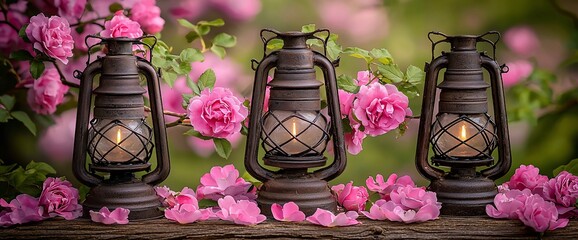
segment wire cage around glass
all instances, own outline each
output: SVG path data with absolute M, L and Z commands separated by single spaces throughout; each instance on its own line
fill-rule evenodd
M 100 119 L 96 118 L 90 121 L 89 138 L 89 144 L 88 153 L 95 165 L 106 165 L 115 163 L 120 164 L 146 164 L 152 156 L 154 146 L 153 139 L 152 128 L 148 126 L 144 118 L 132 120 L 132 119 L 123 120 L 113 119 Z

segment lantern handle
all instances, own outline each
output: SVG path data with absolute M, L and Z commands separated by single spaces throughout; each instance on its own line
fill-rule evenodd
M 430 180 L 434 180 L 443 177 L 444 171 L 431 165 L 428 161 L 429 144 L 429 140 L 431 133 L 431 128 L 435 104 L 437 80 L 438 75 L 441 69 L 447 67 L 448 59 L 445 54 L 438 57 L 431 61 L 431 63 L 426 63 L 425 68 L 426 74 L 420 119 L 415 164 L 420 174 L 424 177 Z
M 498 153 L 499 158 L 496 164 L 489 168 L 481 171 L 481 174 L 491 179 L 495 180 L 505 175 L 509 170 L 511 166 L 511 153 L 508 127 L 507 120 L 507 113 L 505 105 L 504 89 L 501 77 L 501 72 L 503 67 L 498 64 L 495 60 L 487 56 L 483 55 L 481 56 L 482 62 L 482 67 L 486 69 L 490 74 L 490 78 L 492 94 L 492 98 L 498 138 Z
M 145 183 L 156 185 L 162 182 L 168 177 L 170 170 L 170 163 L 164 118 L 162 106 L 162 99 L 158 74 L 150 63 L 145 59 L 137 56 L 137 66 L 139 70 L 146 78 L 151 108 L 151 115 L 153 123 L 154 138 L 157 161 L 157 167 L 152 172 L 145 174 L 142 178 Z
M 449 42 L 449 36 L 441 32 L 432 31 L 430 32 L 429 32 L 427 36 L 430 41 L 432 45 L 431 50 L 432 56 L 431 61 L 435 60 L 434 59 L 435 53 L 435 48 L 437 44 L 444 42 Z M 434 41 L 432 38 L 432 35 L 445 37 L 443 39 L 438 41 Z
M 256 68 L 255 75 L 255 82 L 253 88 L 253 95 L 251 101 L 250 119 L 248 129 L 247 141 L 245 151 L 245 155 L 244 164 L 247 171 L 254 177 L 259 180 L 264 182 L 276 177 L 276 173 L 261 166 L 258 161 L 259 139 L 262 128 L 260 119 L 263 113 L 264 99 L 267 83 L 267 77 L 268 73 L 277 63 L 278 57 L 277 55 L 278 51 L 274 51 L 262 59 Z
M 77 115 L 76 120 L 75 134 L 72 166 L 75 177 L 82 183 L 90 187 L 96 186 L 102 182 L 104 178 L 88 171 L 86 167 L 86 158 L 88 142 L 88 126 L 89 122 L 93 83 L 94 77 L 102 71 L 102 63 L 101 59 L 97 59 L 86 67 L 85 71 L 81 73 L 78 70 L 75 74 L 81 78 L 79 91 Z
M 338 116 L 336 117 L 331 117 L 331 126 L 334 156 L 334 161 L 329 166 L 315 171 L 313 174 L 317 177 L 326 181 L 330 181 L 340 175 L 345 169 L 347 161 L 347 156 L 345 150 L 345 143 L 343 134 L 344 132 L 340 117 L 341 115 L 338 95 L 338 91 L 335 70 L 331 61 L 324 55 L 314 50 L 314 61 L 315 65 L 322 69 L 324 78 L 327 96 L 329 116 Z
M 484 42 L 488 43 L 492 46 L 493 50 L 493 59 L 496 60 L 496 46 L 501 37 L 500 33 L 497 31 L 490 31 L 488 32 L 483 34 L 476 37 L 476 41 L 479 42 Z M 497 38 L 493 41 L 485 38 L 483 37 L 487 36 L 490 35 L 495 35 Z

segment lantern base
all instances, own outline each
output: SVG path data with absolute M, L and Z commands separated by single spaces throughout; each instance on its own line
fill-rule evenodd
M 94 187 L 89 191 L 83 204 L 83 211 L 84 217 L 90 217 L 89 210 L 98 211 L 103 207 L 108 207 L 111 211 L 116 208 L 122 207 L 130 210 L 129 217 L 129 221 L 142 220 L 159 218 L 163 216 L 163 212 L 158 209 L 162 206 L 153 187 L 134 178 L 129 181 L 121 183 L 106 181 L 101 184 Z
M 438 201 L 442 203 L 441 214 L 444 215 L 467 216 L 471 216 L 486 215 L 485 208 L 487 204 L 492 204 L 495 196 L 497 193 L 497 188 L 495 184 L 492 180 L 482 176 L 453 178 L 450 174 L 444 178 L 436 180 L 433 180 L 428 188 L 428 190 L 436 192 Z
M 319 208 L 331 211 L 335 213 L 337 210 L 337 204 L 326 181 L 317 178 L 308 174 L 296 177 L 288 176 L 283 178 L 271 179 L 263 184 L 258 193 L 257 201 L 263 214 L 272 218 L 271 207 L 274 203 L 283 204 L 289 202 L 295 202 L 306 216 L 310 216 Z

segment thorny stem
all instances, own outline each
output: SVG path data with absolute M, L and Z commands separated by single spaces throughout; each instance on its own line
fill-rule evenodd
M 69 87 L 78 88 L 80 87 L 79 84 L 74 83 L 67 80 L 66 79 L 62 71 L 59 66 L 56 62 L 55 60 L 51 59 L 48 61 L 51 62 L 57 70 L 60 76 L 60 79 L 63 84 L 69 86 Z
M 178 119 L 172 122 L 166 123 L 165 125 L 168 129 L 168 127 L 181 126 L 188 126 L 190 127 L 189 121 L 185 118 L 187 118 L 187 114 L 185 113 L 178 113 L 170 111 L 165 110 L 163 113 L 165 115 L 171 116 L 178 117 Z M 144 108 L 146 112 L 150 112 L 152 111 L 149 107 L 145 106 Z

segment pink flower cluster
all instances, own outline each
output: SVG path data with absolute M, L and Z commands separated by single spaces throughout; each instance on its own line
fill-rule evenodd
M 575 206 L 578 196 L 578 177 L 564 171 L 560 173 L 555 177 L 551 179 L 539 174 L 539 169 L 531 165 L 528 166 L 522 165 L 516 170 L 510 181 L 498 186 L 499 192 L 494 199 L 494 205 L 486 205 L 486 212 L 490 217 L 499 218 L 518 219 L 528 226 L 533 228 L 537 233 L 564 227 L 568 224 L 568 218 L 578 216 L 578 211 Z
M 150 34 L 155 34 L 161 32 L 164 26 L 165 20 L 160 17 L 161 10 L 156 4 L 156 0 L 141 0 L 131 8 L 130 13 L 131 14 L 130 18 L 135 21 L 138 22 L 144 31 Z
M 437 198 L 434 192 L 427 191 L 421 187 L 416 187 L 412 180 L 407 175 L 399 178 L 393 173 L 386 182 L 382 176 L 378 174 L 375 179 L 372 176 L 367 179 L 366 183 L 370 191 L 379 193 L 382 199 L 378 200 L 372 206 L 369 211 L 360 211 L 367 217 L 374 220 L 385 220 L 396 221 L 408 223 L 417 222 L 421 222 L 436 219 L 440 216 L 441 203 L 437 202 Z
M 190 99 L 188 110 L 188 116 L 194 129 L 203 135 L 208 137 L 225 138 L 230 136 L 240 131 L 242 126 L 242 123 L 248 115 L 248 109 L 242 103 L 228 88 L 216 87 L 212 89 L 208 88 L 203 89 L 200 96 L 196 96 Z
M 27 95 L 27 102 L 33 111 L 39 114 L 46 115 L 53 114 L 56 110 L 57 106 L 61 104 L 64 100 L 64 96 L 70 88 L 61 82 L 60 75 L 55 67 L 51 67 L 46 69 L 38 79 L 34 80 L 31 79 L 23 85 L 29 88 Z
M 161 201 L 166 208 L 164 212 L 166 218 L 170 220 L 175 221 L 181 224 L 193 223 L 193 222 L 206 220 L 214 216 L 214 214 L 211 209 L 202 209 L 199 207 L 197 197 L 194 191 L 186 187 L 179 192 L 171 191 L 168 187 L 158 187 L 155 189 Z
M 37 15 L 32 17 L 28 26 L 25 31 L 28 38 L 33 44 L 35 49 L 46 54 L 47 55 L 60 61 L 65 64 L 69 63 L 67 57 L 72 57 L 72 50 L 74 47 L 74 41 L 71 35 L 71 29 L 67 20 L 57 16 L 46 17 L 43 13 Z
M 237 200 L 256 200 L 256 189 L 252 188 L 252 184 L 239 177 L 239 171 L 231 164 L 223 167 L 217 166 L 211 168 L 210 172 L 203 175 L 200 180 L 200 184 L 197 188 L 197 197 L 200 199 L 209 199 L 217 201 L 217 200 L 226 196 L 230 196 Z
M 352 131 L 345 133 L 345 139 L 347 151 L 352 154 L 358 154 L 362 149 L 363 140 L 367 135 L 375 137 L 386 133 L 396 128 L 405 121 L 405 117 L 412 114 L 409 108 L 409 102 L 408 97 L 398 90 L 396 86 L 389 84 L 382 85 L 367 71 L 360 71 L 356 81 L 360 88 L 358 93 L 354 94 L 340 90 L 338 91 L 342 118 L 349 120 Z
M 260 214 L 260 210 L 256 203 L 252 201 L 246 200 L 236 200 L 231 196 L 226 196 L 218 200 L 218 204 L 221 209 L 215 213 L 220 219 L 233 222 L 236 224 L 245 225 L 254 225 L 262 222 L 267 219 L 264 215 Z
M 82 216 L 82 207 L 78 202 L 79 199 L 78 190 L 74 188 L 70 182 L 56 178 L 48 177 L 43 184 L 43 189 L 39 198 L 34 197 L 26 194 L 20 194 L 8 204 L 4 199 L 0 199 L 0 207 L 4 208 L 0 212 L 0 226 L 4 227 L 13 225 L 42 220 L 53 217 L 60 216 L 68 220 L 71 220 Z
M 365 205 L 369 197 L 368 191 L 365 187 L 361 186 L 353 186 L 353 182 L 350 182 L 345 185 L 341 184 L 334 186 L 331 189 L 335 195 L 338 205 L 344 209 L 348 211 L 354 211 L 358 212 L 365 209 Z
M 534 69 L 533 65 L 527 58 L 533 55 L 539 47 L 540 42 L 536 34 L 533 29 L 527 26 L 516 26 L 507 30 L 504 35 L 504 41 L 507 47 L 522 58 L 508 62 L 507 64 L 509 71 L 506 73 L 502 74 L 502 78 L 504 86 L 509 87 L 515 85 L 530 76 Z

